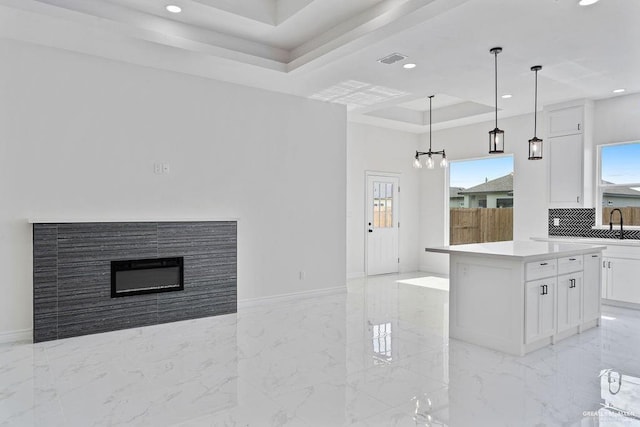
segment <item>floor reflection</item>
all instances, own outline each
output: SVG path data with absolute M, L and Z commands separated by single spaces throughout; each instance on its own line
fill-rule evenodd
M 422 274 L 403 274 L 351 280 L 345 293 L 275 303 L 240 310 L 238 314 L 62 340 L 48 343 L 0 346 L 0 426 L 172 425 L 189 426 L 462 426 L 637 426 L 640 409 L 640 312 L 604 306 L 603 325 L 519 358 L 448 338 L 448 292 L 442 289 L 442 277 L 435 281 Z

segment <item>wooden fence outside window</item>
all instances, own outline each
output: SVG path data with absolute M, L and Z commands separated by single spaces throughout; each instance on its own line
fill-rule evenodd
M 478 243 L 513 240 L 513 208 L 452 208 L 450 211 L 450 245 L 458 244 Z
M 622 210 L 623 221 L 625 226 L 630 225 L 640 225 L 640 207 L 623 207 L 618 209 Z M 609 225 L 610 213 L 614 207 L 603 207 L 602 210 L 602 225 Z M 620 224 L 620 215 L 616 212 L 613 216 L 612 220 L 614 224 Z

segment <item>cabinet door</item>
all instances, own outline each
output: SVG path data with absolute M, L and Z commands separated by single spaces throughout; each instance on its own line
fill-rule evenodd
M 557 286 L 557 279 L 546 280 L 547 290 L 545 295 L 541 296 L 540 313 L 540 332 L 542 337 L 550 336 L 555 334 L 557 321 L 556 312 Z
M 607 293 L 609 299 L 620 301 L 640 304 L 640 287 L 638 284 L 638 277 L 640 277 L 640 260 L 636 260 L 612 258 L 611 261 L 611 269 L 610 269 Z
M 581 323 L 582 316 L 581 316 L 583 272 L 558 276 L 558 290 L 557 294 L 558 308 L 557 316 L 558 320 L 558 331 L 560 331 L 577 326 Z
M 547 117 L 548 131 L 547 136 L 551 138 L 561 136 L 580 134 L 583 132 L 583 107 L 577 106 L 548 112 Z
M 602 258 L 600 254 L 586 254 L 584 258 L 583 296 L 583 321 L 588 321 L 600 318 L 601 282 Z
M 555 331 L 555 316 L 554 311 L 556 287 L 556 283 L 555 279 L 540 280 L 527 282 L 526 286 L 525 307 L 525 342 L 529 343 L 545 337 L 553 335 Z
M 584 156 L 582 139 L 582 135 L 573 135 L 549 139 L 549 149 L 550 176 L 549 183 L 549 201 L 552 206 L 559 207 L 581 207 L 583 202 L 583 160 Z
M 610 262 L 610 258 L 603 257 L 602 261 L 601 278 L 601 297 L 607 299 L 608 299 L 608 284 L 609 280 Z

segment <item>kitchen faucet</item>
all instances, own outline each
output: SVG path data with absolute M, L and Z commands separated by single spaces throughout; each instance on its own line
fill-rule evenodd
M 611 232 L 613 229 L 613 224 L 612 220 L 613 214 L 616 210 L 617 211 L 619 212 L 620 220 L 620 234 L 619 239 L 624 239 L 623 223 L 623 219 L 621 210 L 617 208 L 614 208 L 610 213 L 610 224 L 609 222 Z

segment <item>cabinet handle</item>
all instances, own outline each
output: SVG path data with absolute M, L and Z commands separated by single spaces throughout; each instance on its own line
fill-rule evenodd
M 580 130 L 580 123 L 578 123 L 577 126 L 577 130 Z
M 576 198 L 576 202 L 579 203 L 580 203 L 580 196 L 577 196 Z
M 549 264 L 545 262 L 544 263 L 540 263 L 541 266 L 544 266 Z
M 609 260 L 608 265 L 609 270 L 611 267 L 611 263 Z
M 576 279 L 570 279 L 570 284 L 569 288 L 575 288 L 576 286 Z
M 603 268 L 606 268 L 606 261 L 603 260 Z
M 576 258 L 569 258 L 569 261 L 576 261 Z
M 595 258 L 600 257 L 597 255 L 593 255 L 590 257 Z
M 542 285 L 540 286 L 541 290 L 541 294 L 539 295 L 545 295 L 545 290 L 544 292 L 545 285 Z

